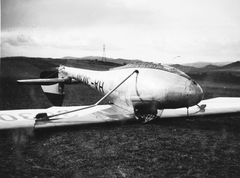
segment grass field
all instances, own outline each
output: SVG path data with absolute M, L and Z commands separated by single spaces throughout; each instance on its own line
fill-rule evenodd
M 0 177 L 96 177 L 240 177 L 240 115 L 225 115 L 223 116 L 207 117 L 162 119 L 156 120 L 148 124 L 139 124 L 135 122 L 125 123 L 118 123 L 51 129 L 35 132 L 28 130 L 20 129 L 0 132 Z M 0 109 L 39 108 L 45 108 L 51 106 L 38 86 L 17 86 L 16 79 L 33 78 L 37 78 L 41 70 L 58 66 L 60 63 L 65 65 L 85 68 L 105 70 L 114 66 L 110 63 L 105 64 L 99 61 L 86 61 L 43 59 L 11 58 L 1 60 L 0 95 Z M 240 93 L 240 85 L 235 81 L 230 81 L 223 77 L 217 80 L 213 78 L 201 78 L 201 76 L 195 74 L 194 79 L 201 84 L 206 94 L 205 98 L 220 96 L 232 96 L 239 97 Z M 83 85 L 66 86 L 66 97 L 63 105 L 84 105 L 94 103 L 102 96 L 91 89 Z

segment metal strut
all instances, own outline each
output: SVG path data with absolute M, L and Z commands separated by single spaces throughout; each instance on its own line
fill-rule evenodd
M 41 121 L 45 120 L 43 121 L 50 120 L 48 119 L 56 116 L 57 116 L 66 114 L 79 111 L 90 108 L 94 107 L 98 105 L 111 94 L 119 87 L 127 80 L 135 73 L 137 73 L 138 75 L 139 71 L 137 70 L 134 71 L 120 83 L 114 88 L 110 91 L 98 101 L 95 104 L 87 106 L 83 108 L 77 109 L 70 111 L 69 111 L 62 113 L 57 114 L 48 116 L 44 115 L 43 119 L 42 117 L 38 118 L 40 117 L 34 117 L 38 119 L 35 121 Z M 41 112 L 40 114 L 42 114 Z

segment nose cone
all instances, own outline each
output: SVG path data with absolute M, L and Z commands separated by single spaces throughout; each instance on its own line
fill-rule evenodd
M 191 106 L 193 106 L 197 104 L 202 100 L 203 96 L 203 91 L 199 84 L 198 85 L 195 81 L 191 80 L 187 88 L 188 103 L 188 107 Z

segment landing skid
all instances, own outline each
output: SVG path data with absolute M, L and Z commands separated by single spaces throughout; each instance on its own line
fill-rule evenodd
M 142 115 L 135 115 L 136 120 L 142 123 L 147 123 L 155 119 L 156 117 L 157 119 L 157 115 L 155 114 L 146 114 Z

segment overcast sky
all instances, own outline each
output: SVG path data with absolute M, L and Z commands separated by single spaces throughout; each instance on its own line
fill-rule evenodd
M 240 60 L 240 0 L 126 0 L 1 0 L 1 56 L 20 56 L 51 57 L 58 58 L 66 56 L 84 57 L 85 56 L 102 56 L 104 43 L 106 47 L 106 56 L 116 58 L 139 59 L 147 61 L 167 63 L 176 63 L 200 61 L 235 61 Z

